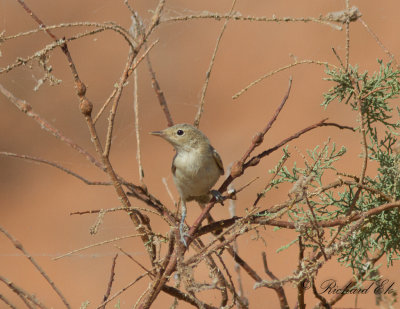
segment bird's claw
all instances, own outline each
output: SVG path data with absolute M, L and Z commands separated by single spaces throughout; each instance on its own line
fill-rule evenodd
M 220 192 L 216 190 L 211 190 L 210 192 L 217 202 L 221 203 L 223 205 L 224 198 Z

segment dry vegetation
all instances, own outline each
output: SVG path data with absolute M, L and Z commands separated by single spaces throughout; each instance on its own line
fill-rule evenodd
M 95 305 L 84 303 L 81 308 L 103 308 L 112 306 L 140 280 L 147 280 L 148 287 L 130 308 L 149 308 L 163 292 L 175 298 L 171 308 L 183 302 L 199 308 L 253 308 L 241 283 L 241 276 L 249 276 L 253 281 L 255 289 L 273 289 L 281 308 L 290 308 L 286 288 L 296 287 L 297 291 L 295 308 L 306 308 L 306 294 L 311 295 L 318 307 L 333 308 L 346 294 L 325 295 L 315 283 L 319 270 L 331 260 L 336 259 L 352 269 L 353 275 L 348 281 L 348 289 L 365 287 L 365 282 L 375 282 L 378 288 L 381 277 L 377 266 L 384 256 L 390 262 L 397 257 L 400 240 L 397 232 L 400 221 L 399 156 L 396 151 L 397 139 L 395 132 L 399 125 L 390 104 L 400 90 L 396 60 L 363 20 L 361 12 L 346 1 L 344 10 L 312 18 L 243 16 L 235 10 L 236 0 L 227 13 L 211 13 L 163 15 L 169 1 L 160 0 L 149 20 L 143 20 L 135 10 L 134 3 L 124 2 L 132 18 L 132 26 L 128 29 L 116 23 L 75 22 L 49 25 L 22 0 L 16 0 L 38 25 L 32 30 L 11 35 L 12 28 L 0 34 L 0 48 L 5 48 L 9 42 L 43 32 L 50 38 L 49 44 L 27 57 L 16 57 L 15 61 L 0 68 L 3 77 L 13 71 L 39 64 L 43 71 L 43 77 L 38 81 L 36 90 L 46 83 L 57 86 L 60 82 L 54 74 L 48 58 L 54 51 L 61 50 L 66 59 L 74 81 L 74 87 L 81 114 L 87 125 L 95 155 L 61 132 L 55 125 L 38 114 L 33 105 L 12 93 L 0 84 L 0 91 L 7 100 L 46 131 L 81 155 L 108 177 L 108 181 L 91 181 L 75 169 L 69 169 L 59 163 L 38 157 L 2 151 L 1 156 L 13 157 L 49 165 L 82 181 L 88 185 L 113 187 L 120 207 L 74 212 L 74 216 L 98 214 L 97 222 L 90 229 L 91 234 L 96 234 L 105 217 L 115 212 L 125 212 L 135 227 L 136 233 L 74 250 L 57 258 L 62 258 L 90 248 L 132 237 L 139 237 L 143 243 L 142 250 L 149 258 L 145 266 L 128 252 L 129 248 L 118 247 L 112 260 L 109 281 L 103 283 L 106 292 L 102 303 Z M 232 216 L 221 220 L 213 219 L 209 211 L 219 206 L 213 198 L 193 222 L 189 222 L 188 249 L 181 243 L 178 228 L 180 215 L 171 201 L 161 201 L 158 192 L 152 192 L 147 188 L 143 170 L 140 131 L 139 103 L 137 94 L 138 66 L 146 66 L 150 71 L 152 85 L 169 127 L 174 123 L 167 101 L 156 77 L 157 67 L 151 64 L 150 55 L 159 42 L 152 35 L 155 29 L 169 23 L 179 22 L 184 23 L 195 19 L 221 20 L 222 24 L 208 67 L 194 122 L 199 127 L 205 107 L 205 98 L 221 40 L 230 24 L 251 21 L 267 23 L 312 23 L 343 31 L 346 48 L 341 58 L 333 48 L 337 62 L 331 63 L 320 60 L 294 60 L 291 64 L 268 72 L 232 96 L 236 99 L 262 81 L 280 72 L 302 65 L 324 66 L 332 87 L 325 95 L 324 105 L 344 102 L 357 121 L 356 127 L 330 121 L 326 118 L 310 124 L 297 132 L 291 133 L 275 145 L 266 148 L 263 143 L 289 99 L 293 79 L 266 125 L 260 124 L 245 152 L 236 154 L 237 158 L 218 189 L 231 209 Z M 69 47 L 73 42 L 105 31 L 110 31 L 123 38 L 129 48 L 124 69 L 108 98 L 101 106 L 92 102 Z M 137 167 L 140 175 L 138 184 L 121 177 L 110 156 L 119 104 L 128 81 L 135 85 L 133 94 L 137 148 Z M 267 257 L 262 247 L 254 260 L 243 259 L 237 251 L 237 239 L 257 230 L 260 238 L 268 238 L 263 230 L 266 226 L 296 231 L 297 237 L 289 245 L 282 243 L 283 249 L 293 245 L 298 247 L 297 263 L 288 266 L 291 275 L 280 277 L 268 266 Z M 328 127 L 355 135 L 362 145 L 361 162 L 356 175 L 335 168 L 336 161 L 341 160 L 348 146 L 339 147 L 330 139 L 305 155 L 288 148 L 288 143 L 322 127 Z M 383 60 L 377 73 L 361 73 L 349 63 L 351 26 L 356 23 L 361 24 L 383 50 L 389 60 Z M 244 216 L 236 215 L 235 205 L 254 180 L 246 181 L 244 186 L 236 188 L 232 184 L 274 152 L 281 152 L 281 158 L 270 171 L 270 175 Z M 16 303 L 7 295 L 0 294 L 0 307 L 48 308 L 52 305 L 41 302 L 40 297 L 24 289 L 24 283 L 0 275 L 0 281 L 21 299 Z M 123 257 L 142 268 L 142 272 L 122 289 L 114 290 L 113 285 L 118 279 L 118 272 L 114 270 Z M 32 264 L 56 292 L 66 307 L 71 308 L 68 300 L 46 272 L 13 236 L 0 226 L 0 230 Z M 267 200 L 272 189 L 280 189 L 281 201 L 272 205 Z M 55 35 L 55 29 L 86 29 L 65 37 Z M 196 280 L 197 271 L 208 269 L 209 281 Z M 106 117 L 107 127 L 104 136 L 98 132 L 97 123 Z M 169 231 L 165 236 L 154 223 L 158 216 Z M 287 164 L 290 156 L 296 156 L 297 165 Z M 208 293 L 219 296 L 219 300 L 203 297 Z M 394 301 L 396 296 L 392 292 L 385 301 Z M 263 270 L 256 267 L 261 259 L 263 264 Z M 142 207 L 134 206 L 138 200 L 144 203 Z

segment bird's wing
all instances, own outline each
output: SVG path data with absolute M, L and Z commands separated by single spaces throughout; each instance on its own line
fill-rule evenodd
M 220 170 L 222 176 L 223 174 L 224 176 L 224 169 L 221 157 L 220 156 L 217 151 L 213 148 L 212 149 L 212 154 L 215 161 Z

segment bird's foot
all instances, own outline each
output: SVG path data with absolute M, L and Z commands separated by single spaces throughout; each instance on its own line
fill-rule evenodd
M 210 192 L 217 202 L 222 204 L 223 205 L 224 198 L 220 192 L 216 190 L 211 190 Z
M 184 247 L 187 247 L 187 243 L 185 237 L 189 237 L 189 234 L 185 231 L 186 227 L 184 223 L 185 222 L 181 222 L 179 226 L 180 238 L 181 242 L 186 246 Z

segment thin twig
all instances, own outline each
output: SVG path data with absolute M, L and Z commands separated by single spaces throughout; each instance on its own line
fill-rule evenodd
M 289 307 L 286 296 L 285 292 L 282 286 L 278 286 L 273 288 L 277 294 L 280 304 L 281 309 L 289 309 Z M 273 280 L 280 280 L 269 270 L 267 262 L 266 254 L 264 251 L 260 254 L 262 254 L 262 257 L 264 268 L 265 273 Z
M 77 34 L 71 37 L 65 38 L 60 39 L 49 44 L 41 50 L 37 51 L 32 55 L 25 58 L 17 57 L 15 61 L 11 64 L 6 67 L 0 69 L 0 73 L 6 73 L 20 66 L 26 65 L 33 60 L 47 55 L 51 51 L 58 47 L 62 47 L 66 43 L 76 40 L 108 30 L 112 30 L 121 35 L 127 41 L 130 46 L 136 45 L 131 40 L 127 31 L 123 28 L 113 23 L 105 23 L 105 24 L 86 22 L 76 22 L 74 23 L 63 23 L 58 25 L 48 26 L 40 26 L 39 28 L 35 29 L 25 32 L 18 33 L 18 34 L 2 38 L 1 39 L 2 42 L 19 37 L 24 36 L 43 31 L 49 31 L 53 29 L 69 27 L 79 27 L 83 26 L 92 27 L 97 27 L 97 29 L 92 30 Z
M 315 285 L 315 281 L 313 277 L 311 280 L 311 285 L 313 293 L 316 298 L 320 300 L 320 304 L 323 305 L 321 306 L 327 309 L 331 309 L 331 306 L 325 298 L 319 293 L 318 292 Z
M 306 307 L 304 301 L 305 294 L 305 290 L 304 283 L 309 279 L 302 279 L 297 285 L 297 302 L 296 309 L 305 309 Z M 305 247 L 302 240 L 302 236 L 298 236 L 299 252 L 298 261 L 298 265 L 297 270 L 301 272 L 304 255 Z
M 146 55 L 147 64 L 151 77 L 152 86 L 157 96 L 160 105 L 163 111 L 169 127 L 174 124 L 168 105 L 163 92 L 156 77 L 155 71 L 153 69 L 149 55 Z M 135 11 L 131 8 L 126 1 L 126 4 L 131 12 L 132 16 L 132 21 L 135 31 L 130 32 L 135 32 L 135 36 L 145 36 L 145 31 L 141 22 Z M 158 22 L 160 22 L 161 14 L 161 10 L 162 12 L 165 2 L 166 1 L 160 1 L 156 11 L 154 18 L 158 17 L 157 18 Z M 156 15 L 157 11 L 159 15 Z
M 257 197 L 254 202 L 252 207 L 256 207 L 258 203 L 266 194 L 273 186 L 273 181 L 277 176 L 284 166 L 285 162 L 287 161 L 290 156 L 290 154 L 286 154 L 286 152 L 283 158 L 279 163 L 279 164 L 275 170 L 274 173 L 270 178 L 263 190 L 259 193 L 257 193 Z
M 6 89 L 0 84 L 0 92 L 12 103 L 22 112 L 23 112 L 29 117 L 30 117 L 38 123 L 42 129 L 48 132 L 75 150 L 82 155 L 88 160 L 96 166 L 103 170 L 104 170 L 104 166 L 98 161 L 88 152 L 84 149 L 75 143 L 70 139 L 62 134 L 61 132 L 48 122 L 39 115 L 33 111 L 33 109 L 31 105 L 25 101 L 15 97 L 13 94 Z
M 105 213 L 113 212 L 118 211 L 127 211 L 127 209 L 124 207 L 116 207 L 114 208 L 101 209 L 87 210 L 83 211 L 71 212 L 70 215 L 77 215 L 92 214 L 104 212 Z M 157 212 L 151 209 L 140 207 L 131 207 L 129 210 L 137 210 L 152 213 L 152 214 L 160 216 L 161 215 Z M 170 221 L 166 220 L 167 223 L 170 223 L 168 222 Z
M 110 278 L 108 283 L 106 292 L 103 298 L 103 304 L 109 298 L 111 291 L 111 290 L 115 275 L 115 270 L 116 260 L 118 256 L 118 252 L 114 257 L 112 262 Z M 99 309 L 105 309 L 106 304 L 104 306 Z
M 256 133 L 252 140 L 250 147 L 247 150 L 240 160 L 235 162 L 232 167 L 230 175 L 235 178 L 243 174 L 244 170 L 244 166 L 246 161 L 254 150 L 264 141 L 264 137 L 270 129 L 285 105 L 289 97 L 290 92 L 292 84 L 292 77 L 289 78 L 289 83 L 287 91 L 284 96 L 280 104 L 276 110 L 274 114 L 270 120 L 261 132 Z
M 239 288 L 239 292 L 236 292 L 235 286 L 233 282 L 232 277 L 226 264 L 221 256 L 222 255 L 217 255 L 217 257 L 222 265 L 228 277 L 230 284 L 228 286 L 231 291 L 232 295 L 233 293 L 233 297 L 234 303 L 233 301 L 232 307 L 236 302 L 237 300 L 238 304 L 238 307 L 241 308 L 247 308 L 249 304 L 247 298 L 243 297 L 241 297 L 240 292 L 241 292 Z
M 162 177 L 162 181 L 171 200 L 174 205 L 176 206 L 177 204 L 172 193 L 169 188 L 167 181 L 168 180 L 164 177 Z
M 194 124 L 195 127 L 199 127 L 200 121 L 204 108 L 205 101 L 205 97 L 207 90 L 209 81 L 214 63 L 221 39 L 225 31 L 227 26 L 230 19 L 228 18 L 227 18 L 224 23 L 222 27 L 219 35 L 217 39 L 216 43 L 210 62 L 208 69 L 206 73 L 206 77 L 205 81 L 203 85 L 201 96 L 197 113 L 195 117 Z M 230 10 L 228 14 L 229 16 L 232 15 L 233 10 L 237 0 L 233 0 Z
M 100 109 L 97 114 L 94 118 L 93 122 L 96 124 L 96 123 L 104 111 L 107 106 L 108 108 L 108 106 L 112 100 L 115 96 L 115 93 L 116 95 L 118 89 L 116 88 L 114 88 L 112 92 Z
M 389 57 L 391 62 L 392 60 L 397 67 L 397 62 L 395 56 L 387 49 L 379 38 L 366 23 L 362 18 L 359 19 L 361 23 L 366 29 L 369 34 L 374 38 L 377 43 Z
M 393 209 L 400 208 L 400 202 L 390 202 L 371 209 L 367 211 L 363 212 L 354 212 L 350 215 L 343 216 L 327 221 L 320 221 L 318 225 L 322 228 L 328 228 L 338 226 L 343 226 L 350 223 L 358 220 L 363 217 L 367 218 L 379 214 L 384 211 Z M 251 220 L 252 223 L 265 224 L 272 226 L 277 226 L 283 228 L 292 229 L 296 229 L 297 225 L 293 222 L 285 221 L 280 221 L 267 218 L 256 215 Z M 313 224 L 309 223 L 305 223 L 302 227 L 307 228 L 311 228 Z M 241 218 L 236 218 L 237 220 Z
M 316 60 L 302 60 L 300 61 L 295 61 L 295 62 L 285 66 L 279 68 L 275 70 L 271 71 L 252 82 L 232 96 L 233 99 L 237 99 L 240 96 L 250 88 L 256 85 L 263 80 L 282 71 L 289 69 L 298 65 L 307 64 L 314 64 L 333 67 L 333 69 L 337 67 L 327 62 L 323 62 Z
M 12 309 L 17 309 L 17 307 L 12 304 L 6 297 L 1 294 L 0 295 L 0 300 L 2 301 L 8 306 Z
M 136 60 L 134 64 L 129 68 L 128 73 L 128 77 L 132 72 L 136 71 L 137 66 L 139 65 L 148 54 L 151 50 L 158 42 L 158 40 L 155 40 L 146 50 L 140 57 L 140 58 Z M 105 109 L 115 97 L 116 93 L 117 94 L 119 87 L 115 88 L 114 89 L 106 101 L 102 106 L 97 114 L 94 118 L 94 123 L 96 123 L 104 111 Z
M 109 240 L 107 240 L 93 244 L 77 249 L 71 251 L 62 255 L 53 258 L 53 260 L 57 260 L 74 254 L 94 247 L 99 246 L 121 240 L 129 238 L 137 237 L 141 237 L 143 235 L 139 234 L 131 234 L 133 235 L 128 235 L 114 238 Z
M 350 48 L 350 18 L 351 17 L 347 16 L 345 24 L 346 36 L 346 64 L 345 62 L 346 71 L 348 71 L 349 67 Z M 345 1 L 346 5 L 346 11 L 349 11 L 350 7 L 349 4 L 349 0 L 347 0 Z
M 85 21 L 81 22 L 61 23 L 56 25 L 48 25 L 50 26 L 41 25 L 37 28 L 23 32 L 20 32 L 14 35 L 7 36 L 0 39 L 4 42 L 13 39 L 22 37 L 41 32 L 51 32 L 51 30 L 62 28 L 81 27 L 96 27 L 97 29 L 88 32 L 85 34 L 91 34 L 96 33 L 107 30 L 112 30 L 119 34 L 123 36 L 126 41 L 131 45 L 133 45 L 130 38 L 128 31 L 120 26 L 110 22 L 101 23 L 95 22 L 89 22 Z
M 145 186 L 144 181 L 144 172 L 141 159 L 140 135 L 139 130 L 139 113 L 138 92 L 138 77 L 137 70 L 133 71 L 134 89 L 133 99 L 134 111 L 135 125 L 136 141 L 137 149 L 136 153 L 136 157 L 138 164 L 138 166 L 139 178 L 142 186 Z
M 90 228 L 89 230 L 91 235 L 93 235 L 97 234 L 98 230 L 100 226 L 103 222 L 104 217 L 107 211 L 103 210 L 101 210 L 98 214 L 96 221 Z
M 338 60 L 342 68 L 345 70 L 345 68 L 342 61 L 335 48 L 332 47 L 332 50 L 335 56 Z
M 366 173 L 368 162 L 368 147 L 366 133 L 366 123 L 365 116 L 363 113 L 364 101 L 361 97 L 360 90 L 359 92 L 358 82 L 356 81 L 349 75 L 350 79 L 354 92 L 357 104 L 358 111 L 359 117 L 358 121 L 360 124 L 360 128 L 361 142 L 363 153 L 363 162 L 359 178 L 359 184 L 363 184 Z M 350 213 L 353 211 L 360 194 L 361 194 L 361 187 L 359 187 L 356 192 L 353 199 L 348 211 Z
M 22 159 L 35 162 L 42 163 L 47 165 L 52 166 L 64 172 L 77 178 L 85 183 L 85 184 L 90 185 L 102 185 L 107 186 L 112 184 L 111 182 L 91 181 L 68 169 L 62 166 L 57 163 L 40 158 L 26 155 L 22 155 L 8 152 L 0 152 L 0 155 Z
M 22 244 L 4 229 L 4 228 L 0 226 L 0 232 L 1 232 L 12 242 L 15 247 L 16 248 L 21 251 L 24 255 L 34 266 L 45 279 L 60 298 L 64 304 L 67 309 L 71 308 L 69 304 L 66 299 L 61 292 L 56 286 L 54 282 L 52 280 L 44 271 L 39 265 L 36 261 L 24 248 Z
M 165 117 L 167 121 L 167 126 L 169 127 L 174 125 L 174 123 L 164 94 L 162 90 L 156 77 L 155 71 L 153 70 L 149 55 L 147 55 L 146 58 L 148 66 L 148 67 L 151 77 L 152 86 L 157 96 L 160 105 L 164 113 Z
M 154 277 L 150 270 L 146 269 L 144 266 L 131 255 L 120 247 L 116 245 L 113 245 L 117 248 L 125 255 L 135 263 L 141 268 L 145 271 L 146 271 L 148 275 L 152 278 Z
M 4 283 L 15 293 L 19 296 L 26 306 L 30 309 L 34 309 L 37 307 L 36 306 L 42 309 L 46 309 L 48 308 L 44 305 L 37 299 L 35 295 L 32 295 L 25 291 L 14 283 L 6 278 L 0 275 L 0 281 Z
M 245 169 L 251 166 L 254 166 L 258 164 L 263 157 L 267 156 L 273 152 L 274 151 L 280 148 L 289 142 L 293 140 L 298 138 L 304 134 L 310 131 L 319 127 L 326 126 L 328 125 L 325 123 L 328 118 L 326 118 L 316 123 L 301 130 L 289 137 L 267 150 L 251 158 L 244 164 L 243 168 Z
M 309 22 L 313 22 L 329 26 L 336 30 L 341 31 L 342 27 L 337 25 L 330 22 L 332 20 L 328 17 L 322 17 L 317 18 L 311 17 L 298 17 L 300 18 L 292 17 L 283 17 L 281 18 L 274 15 L 272 17 L 260 16 L 261 17 L 253 16 L 243 16 L 238 12 L 234 14 L 223 14 L 210 12 L 206 12 L 201 14 L 195 15 L 191 15 L 171 17 L 162 19 L 161 22 L 172 22 L 187 21 L 195 19 L 214 19 L 218 21 L 225 19 L 229 19 L 238 21 L 265 22 L 275 22 L 279 23 L 284 22 L 302 22 L 306 23 Z
M 181 292 L 181 291 L 173 287 L 166 285 L 162 286 L 162 291 L 178 299 L 186 302 L 198 308 L 211 309 L 217 309 L 217 307 L 212 306 L 198 300 L 195 301 L 191 296 L 190 294 Z
M 106 141 L 104 149 L 103 156 L 108 157 L 110 152 L 112 140 L 112 136 L 113 132 L 116 113 L 122 92 L 127 80 L 129 76 L 129 70 L 133 63 L 136 56 L 132 48 L 129 52 L 128 59 L 121 77 L 117 87 L 117 90 L 113 99 L 113 103 L 110 112 L 108 120 L 108 125 Z
M 124 292 L 131 287 L 140 280 L 148 274 L 146 273 L 143 274 L 139 276 L 134 280 L 129 283 L 124 287 L 98 306 L 96 309 L 100 309 L 105 307 L 106 305 Z
M 234 269 L 236 273 L 236 274 L 238 285 L 238 294 L 241 300 L 244 301 L 248 303 L 248 301 L 244 294 L 243 284 L 242 280 L 240 264 L 236 261 L 235 260 Z M 236 204 L 235 200 L 231 199 L 229 202 L 229 213 L 231 218 L 235 218 L 236 216 Z M 237 241 L 235 239 L 232 245 L 232 249 L 228 251 L 232 252 L 233 250 L 234 256 L 235 256 L 239 254 L 239 249 Z M 228 192 L 231 191 L 235 191 L 235 187 L 232 183 L 228 188 Z M 230 174 L 230 170 L 232 165 L 230 165 L 228 170 L 227 173 Z

